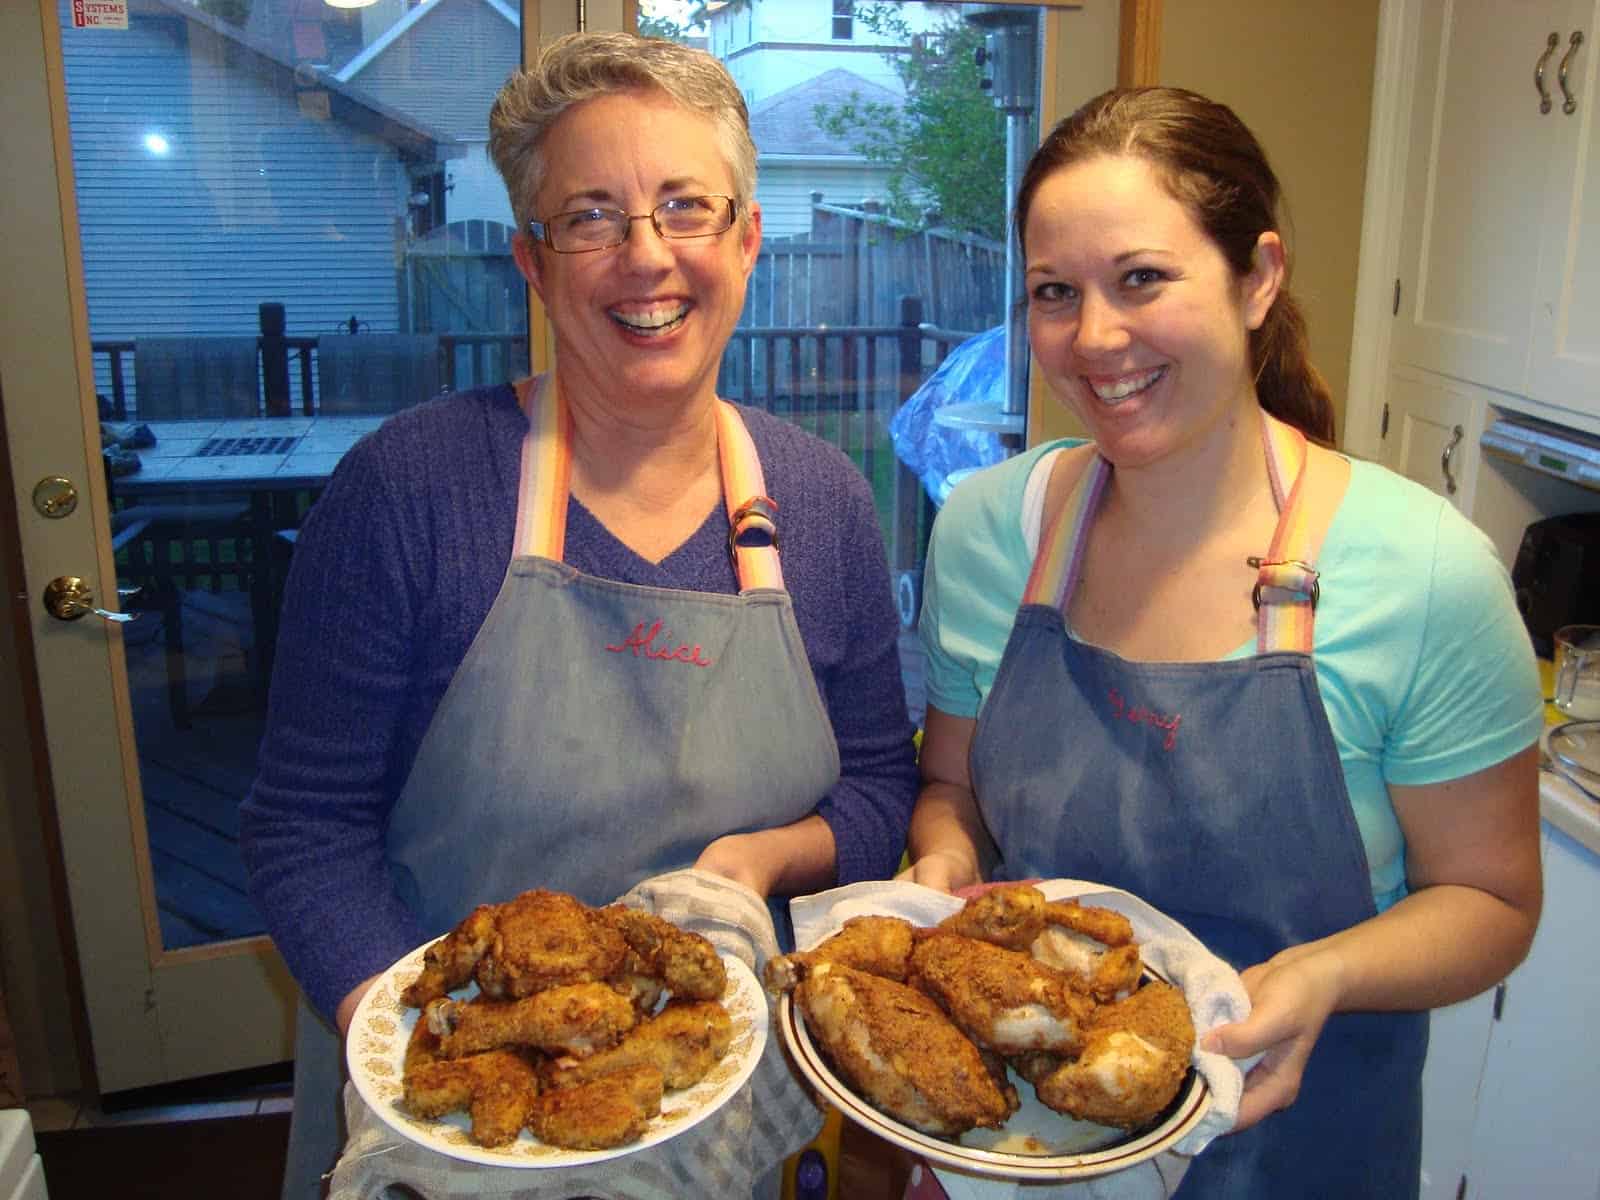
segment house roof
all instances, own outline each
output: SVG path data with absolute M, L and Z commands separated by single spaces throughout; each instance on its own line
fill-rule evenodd
M 389 142 L 422 162 L 462 156 L 466 149 L 458 141 L 411 116 L 383 104 L 323 70 L 304 62 L 294 63 L 258 36 L 205 12 L 184 0 L 134 0 L 130 10 L 180 17 L 239 47 L 263 66 L 275 83 L 291 92 L 303 92 L 313 87 L 328 94 L 330 117 Z
M 833 135 L 819 127 L 815 111 L 819 105 L 836 106 L 852 99 L 900 107 L 904 101 L 897 93 L 845 69 L 834 68 L 794 86 L 774 94 L 757 104 L 751 114 L 751 132 L 758 149 L 771 148 L 786 154 L 859 158 L 859 152 L 846 137 Z
M 337 71 L 337 78 L 342 81 L 349 81 L 391 45 L 410 31 L 421 21 L 442 8 L 441 3 L 421 4 L 410 11 Z M 483 6 L 501 16 L 512 29 L 520 29 L 520 18 L 514 8 L 500 0 L 480 0 Z

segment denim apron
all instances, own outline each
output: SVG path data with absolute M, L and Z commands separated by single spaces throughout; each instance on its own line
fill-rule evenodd
M 430 931 L 448 930 L 477 904 L 503 901 L 532 886 L 566 891 L 591 904 L 606 904 L 647 876 L 692 865 L 706 845 L 724 834 L 781 826 L 806 816 L 839 777 L 839 755 L 782 579 L 771 506 L 753 445 L 734 406 L 717 401 L 718 448 L 740 594 L 716 594 L 632 585 L 582 575 L 562 561 L 570 459 L 568 411 L 549 375 L 518 387 L 531 424 L 524 445 L 514 551 L 501 591 L 439 705 L 390 820 L 387 846 L 398 891 Z
M 1040 543 L 1029 584 L 973 738 L 972 781 L 1007 878 L 1068 877 L 1104 882 L 1128 890 L 1171 915 L 1239 970 L 1287 947 L 1329 935 L 1376 915 L 1366 857 L 1312 665 L 1312 632 L 1318 584 L 1312 567 L 1321 532 L 1308 527 L 1308 493 L 1337 500 L 1344 482 L 1327 477 L 1298 432 L 1263 415 L 1264 446 L 1280 520 L 1255 588 L 1258 635 L 1254 657 L 1216 662 L 1135 662 L 1070 637 L 1065 619 L 1081 567 L 1087 531 L 1113 468 L 1098 456 Z M 1421 1072 L 1427 1041 L 1427 1013 L 1340 1013 L 1330 1017 L 1310 1058 L 1296 1103 L 1242 1132 L 1221 1137 L 1193 1161 L 1176 1195 L 1233 1199 L 1416 1197 L 1419 1188 Z
M 497 598 L 441 700 L 391 815 L 386 843 L 396 888 L 431 933 L 444 933 L 480 903 L 500 902 L 534 886 L 566 891 L 593 905 L 608 903 L 646 877 L 691 865 L 710 842 L 725 834 L 782 826 L 808 815 L 839 777 L 839 753 L 782 580 L 775 513 L 753 444 L 734 406 L 717 400 L 718 453 L 739 595 L 701 593 L 626 584 L 583 575 L 562 562 L 571 459 L 569 412 L 550 375 L 517 385 L 530 428 L 523 444 L 513 555 Z M 283 1200 L 306 1200 L 321 1194 L 318 1178 L 338 1156 L 343 1050 L 334 1031 L 301 1002 L 296 1047 L 296 1098 Z M 782 938 L 787 922 L 786 905 L 771 900 L 770 907 Z

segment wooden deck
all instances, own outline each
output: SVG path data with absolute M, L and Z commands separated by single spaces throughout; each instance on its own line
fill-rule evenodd
M 165 656 L 159 615 L 151 613 L 124 628 L 131 696 L 138 741 L 153 872 L 164 946 L 173 949 L 260 933 L 263 926 L 247 896 L 244 868 L 238 850 L 238 809 L 254 777 L 257 749 L 264 725 L 264 708 L 252 671 L 253 638 L 245 593 L 188 593 L 183 612 L 184 637 L 189 654 L 190 730 L 176 729 L 168 707 Z M 924 709 L 922 655 L 914 634 L 906 631 L 899 640 L 910 716 L 920 726 Z

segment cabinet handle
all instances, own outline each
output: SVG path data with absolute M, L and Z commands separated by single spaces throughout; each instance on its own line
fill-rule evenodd
M 1569 68 L 1572 60 L 1583 41 L 1582 31 L 1574 31 L 1571 35 L 1568 49 L 1561 60 L 1558 72 L 1558 84 L 1564 97 L 1563 112 L 1570 116 L 1576 111 L 1577 105 L 1574 95 L 1568 88 L 1567 83 Z
M 1535 85 L 1540 98 L 1540 113 L 1545 114 L 1550 112 L 1552 105 L 1551 99 L 1544 83 L 1544 73 L 1548 63 L 1559 43 L 1559 34 L 1553 31 L 1549 36 L 1545 52 L 1538 58 L 1535 74 Z
M 1444 449 L 1441 456 L 1441 467 L 1445 480 L 1447 494 L 1454 495 L 1458 489 L 1458 483 L 1451 471 L 1451 461 L 1455 450 L 1463 439 L 1464 433 L 1463 427 L 1458 424 L 1453 427 L 1451 439 Z

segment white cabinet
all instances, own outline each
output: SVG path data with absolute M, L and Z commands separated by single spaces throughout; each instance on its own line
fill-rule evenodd
M 1471 516 L 1477 471 L 1482 456 L 1478 449 L 1488 407 L 1486 393 L 1465 383 L 1409 367 L 1394 365 L 1389 373 L 1383 439 L 1383 465 L 1447 498 L 1464 513 Z
M 1424 1085 L 1424 1200 L 1524 1200 L 1529 1197 L 1593 1198 L 1600 1195 L 1600 1139 L 1595 1136 L 1595 1115 L 1600 1112 L 1600 1040 L 1596 1039 L 1595 1015 L 1600 1012 L 1600 945 L 1593 932 L 1594 914 L 1600 910 L 1600 859 L 1565 834 L 1546 825 L 1542 836 L 1546 906 L 1530 954 L 1499 990 L 1434 1014 Z
M 1600 0 L 1419 0 L 1409 110 L 1409 142 L 1390 361 L 1473 382 L 1553 408 L 1600 413 L 1600 173 L 1594 146 L 1596 29 Z M 1552 100 L 1545 112 L 1534 81 L 1542 66 L 1541 84 Z M 1569 114 L 1562 89 L 1562 66 L 1574 109 Z

